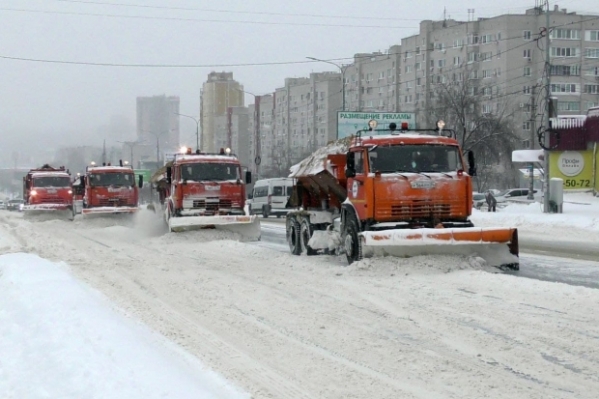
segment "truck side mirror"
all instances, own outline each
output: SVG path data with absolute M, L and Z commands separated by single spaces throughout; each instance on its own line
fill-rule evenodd
M 345 173 L 346 177 L 351 178 L 355 177 L 356 173 L 355 168 L 355 153 L 353 152 L 348 152 L 346 156 L 346 169 Z
M 142 188 L 143 186 L 143 175 L 139 175 L 138 184 L 139 188 Z
M 172 181 L 172 167 L 167 167 L 166 170 L 166 183 L 170 185 Z
M 85 187 L 85 181 L 84 176 L 80 176 L 80 185 L 83 187 Z
M 468 173 L 470 176 L 476 176 L 476 164 L 474 154 L 472 150 L 468 151 L 468 162 L 469 166 Z
M 251 171 L 246 171 L 245 176 L 245 180 L 246 184 L 251 184 L 252 180 L 252 175 Z

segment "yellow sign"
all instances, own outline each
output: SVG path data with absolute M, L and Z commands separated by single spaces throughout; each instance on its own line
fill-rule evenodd
M 550 178 L 560 178 L 564 180 L 564 190 L 591 190 L 593 187 L 593 169 L 594 165 L 593 160 L 593 150 L 586 150 L 584 151 L 554 151 L 550 152 Z

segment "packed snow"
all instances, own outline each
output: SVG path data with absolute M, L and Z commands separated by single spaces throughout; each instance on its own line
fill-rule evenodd
M 543 213 L 543 204 L 538 202 L 528 203 L 512 203 L 502 208 L 498 208 L 496 213 L 488 212 L 485 205 L 479 210 L 473 210 L 472 220 L 476 226 L 504 226 L 517 227 L 524 236 L 533 236 L 538 239 L 543 238 L 549 241 L 555 241 L 586 242 L 595 243 L 599 242 L 599 197 L 595 197 L 590 193 L 568 193 L 564 195 L 563 213 L 557 214 L 549 214 Z
M 199 361 L 146 327 L 134 322 L 115 310 L 103 296 L 74 279 L 59 265 L 30 254 L 10 254 L 0 256 L 0 380 L 0 397 L 20 399 L 49 398 L 166 398 L 245 398 L 249 397 L 203 365 Z
M 369 259 L 347 266 L 342 256 L 297 256 L 234 240 L 235 236 L 218 235 L 215 241 L 208 232 L 164 233 L 159 215 L 145 210 L 129 225 L 92 220 L 56 221 L 32 223 L 15 214 L 0 213 L 0 244 L 11 251 L 28 252 L 62 264 L 44 263 L 44 269 L 60 269 L 107 296 L 120 309 L 178 345 L 254 398 L 569 398 L 595 398 L 599 388 L 596 370 L 599 359 L 599 316 L 595 309 L 599 300 L 599 290 L 517 277 L 489 267 L 482 259 L 472 256 L 424 256 L 406 259 L 393 258 Z M 2 292 L 10 292 L 8 312 L 0 313 L 0 317 L 22 317 L 26 334 L 36 333 L 29 325 L 43 326 L 45 336 L 60 336 L 64 323 L 41 324 L 29 321 L 35 306 L 19 311 L 51 288 L 75 285 L 81 290 L 91 292 L 64 273 L 42 286 L 8 289 L 7 281 L 29 281 L 46 276 L 44 272 L 14 266 L 0 277 Z M 44 300 L 39 309 L 69 321 L 69 332 L 84 326 L 94 332 L 83 316 L 73 317 L 74 311 L 90 308 L 92 319 L 98 302 L 71 297 L 67 288 L 63 300 Z M 96 334 L 86 339 L 74 339 L 84 365 L 76 370 L 86 370 L 89 354 L 113 354 L 107 361 L 121 358 L 99 346 L 113 344 L 133 350 L 151 339 L 139 332 L 134 343 L 123 344 L 125 334 Z M 52 372 L 25 355 L 28 342 L 18 336 L 0 344 L 26 347 L 11 357 L 30 365 L 32 372 L 26 375 L 30 389 L 41 388 L 35 376 Z M 104 397 L 124 397 L 141 384 L 117 388 Z M 181 367 L 167 368 L 173 380 L 190 382 Z M 113 331 L 130 328 L 134 322 L 121 316 Z M 92 375 L 105 383 L 118 369 Z M 0 384 L 7 380 L 6 362 L 1 358 Z M 50 360 L 57 353 L 52 346 L 47 350 L 35 348 Z M 126 361 L 122 370 L 138 370 Z M 2 323 L 0 330 L 17 334 Z
M 306 175 L 313 175 L 325 170 L 327 156 L 333 154 L 343 154 L 348 151 L 350 144 L 353 139 L 352 137 L 347 137 L 349 138 L 340 139 L 330 143 L 326 146 L 320 148 L 308 157 L 290 168 L 290 178 Z

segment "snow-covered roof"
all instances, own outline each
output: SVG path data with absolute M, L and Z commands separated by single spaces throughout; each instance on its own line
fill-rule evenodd
M 46 172 L 34 172 L 30 175 L 34 178 L 43 177 L 70 177 L 69 174 L 64 171 L 50 171 Z
M 131 167 L 119 166 L 94 166 L 92 167 L 88 167 L 88 172 L 129 172 L 133 173 L 134 172 L 132 168 Z
M 234 156 L 220 155 L 214 155 L 194 154 L 189 155 L 178 155 L 176 158 L 177 161 L 186 161 L 184 162 L 193 161 L 217 161 L 235 163 L 239 163 L 238 158 Z

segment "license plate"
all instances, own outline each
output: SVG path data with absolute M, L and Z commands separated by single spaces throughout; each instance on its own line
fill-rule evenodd
M 418 180 L 416 181 L 412 181 L 411 183 L 411 187 L 417 189 L 430 189 L 435 187 L 435 182 L 432 180 Z

